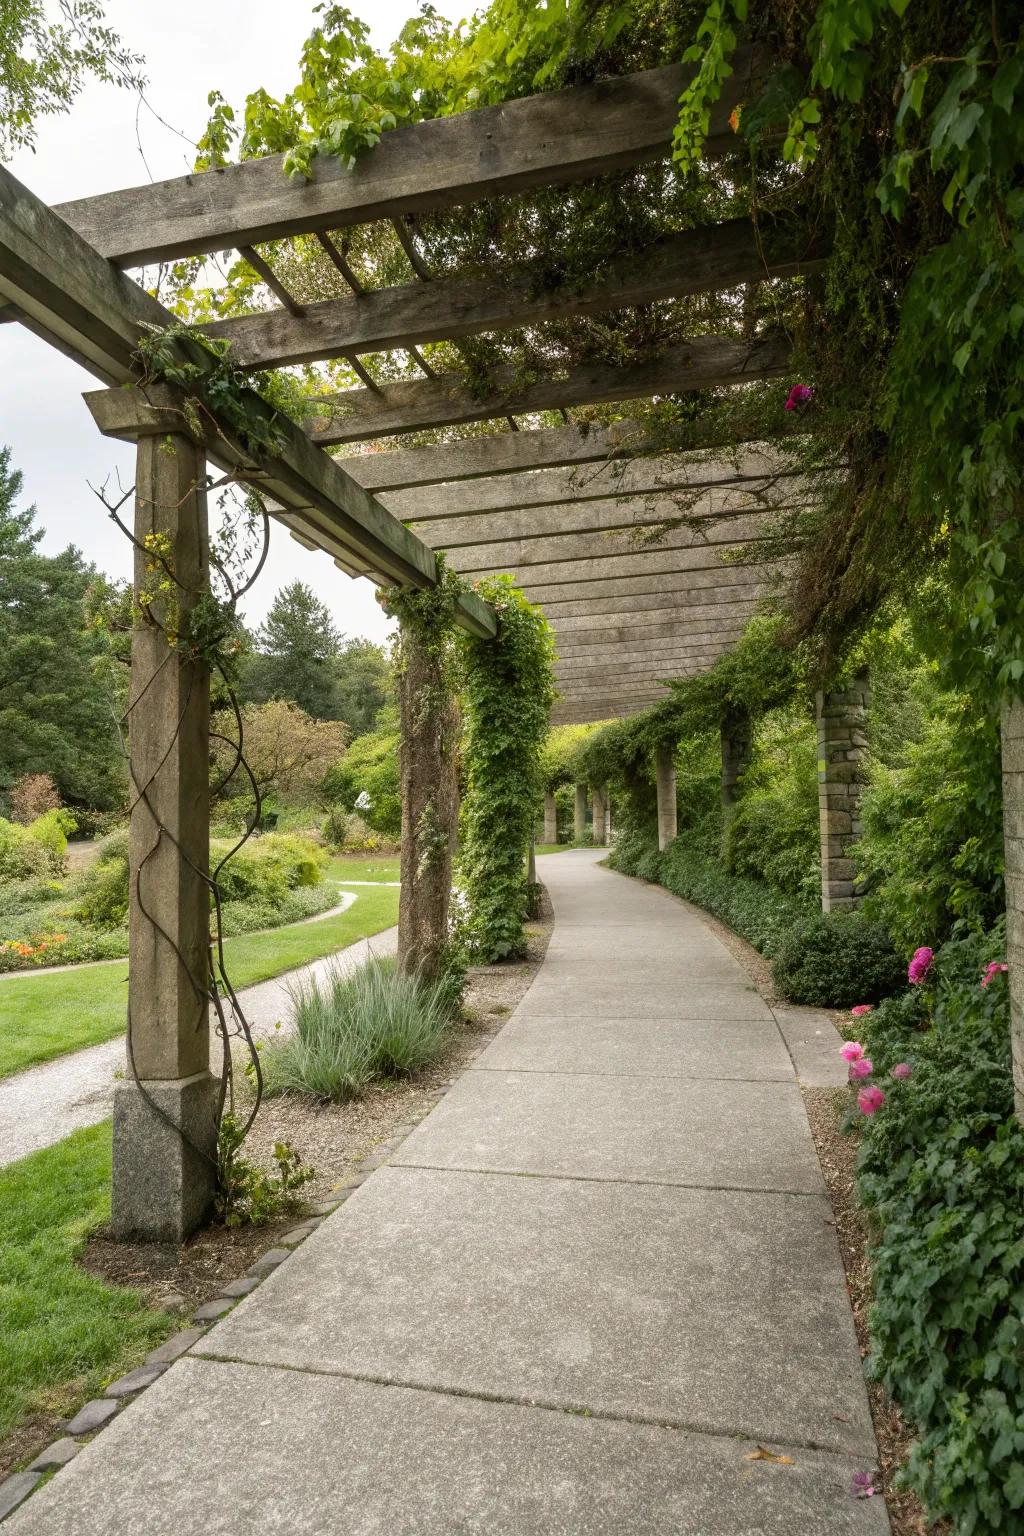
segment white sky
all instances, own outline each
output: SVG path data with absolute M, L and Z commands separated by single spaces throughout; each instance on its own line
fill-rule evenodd
M 91 375 L 16 324 L 0 325 L 0 443 L 12 446 L 12 462 L 24 475 L 23 501 L 35 503 L 46 532 L 43 548 L 52 553 L 73 542 L 111 576 L 128 577 L 131 551 L 87 486 L 120 474 L 125 486 L 134 481 L 134 449 L 99 435 L 80 397 L 84 390 L 101 387 Z M 146 57 L 147 97 L 160 117 L 195 140 L 206 123 L 208 90 L 216 88 L 239 110 L 247 92 L 261 85 L 277 96 L 297 81 L 299 48 L 313 26 L 313 0 L 177 0 L 173 8 L 157 0 L 106 0 L 107 19 L 126 43 Z M 20 152 L 8 168 L 49 204 L 149 181 L 136 141 L 136 98 L 116 87 L 89 84 L 69 115 L 40 122 L 35 153 Z M 341 631 L 380 640 L 390 628 L 367 581 L 349 581 L 324 554 L 305 551 L 274 524 L 270 560 L 247 602 L 246 619 L 258 623 L 281 584 L 301 577 L 330 605 Z M 190 171 L 193 149 L 142 109 L 138 129 L 151 176 L 156 181 Z M 370 24 L 376 46 L 386 46 L 417 7 L 416 0 L 349 0 L 349 7 Z M 436 11 L 455 21 L 474 9 L 472 0 L 433 0 Z

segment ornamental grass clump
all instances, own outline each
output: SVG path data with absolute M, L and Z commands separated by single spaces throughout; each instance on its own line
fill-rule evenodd
M 392 958 L 375 958 L 350 973 L 335 970 L 323 979 L 314 979 L 295 993 L 295 1032 L 268 1045 L 261 1057 L 267 1094 L 291 1093 L 326 1102 L 343 1102 L 358 1096 L 372 1081 L 410 1076 L 433 1062 L 450 1038 L 459 994 L 445 975 L 434 983 L 399 972 Z

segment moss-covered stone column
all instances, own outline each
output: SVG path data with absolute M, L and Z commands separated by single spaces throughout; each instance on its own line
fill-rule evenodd
M 438 974 L 447 943 L 452 864 L 458 817 L 458 707 L 451 691 L 444 645 L 423 640 L 413 624 L 402 621 L 398 691 L 401 729 L 400 786 L 402 809 L 398 962 L 401 971 L 431 977 Z
M 586 832 L 587 788 L 585 784 L 576 784 L 574 799 L 574 840 L 578 843 L 582 843 Z
M 114 1090 L 112 1225 L 117 1237 L 179 1243 L 206 1218 L 215 1188 L 219 1084 L 210 1071 L 209 992 L 209 668 L 178 643 L 194 605 L 209 584 L 205 454 L 187 436 L 142 437 L 138 442 L 135 511 L 135 594 L 139 617 L 133 630 L 128 725 L 130 753 L 128 1072 Z
M 606 842 L 606 791 L 605 786 L 592 786 L 591 792 L 592 806 L 592 839 L 594 844 L 598 846 L 604 846 Z
M 1024 1121 L 1024 704 L 1018 698 L 1004 706 L 1002 721 L 1003 802 L 1007 920 L 1007 956 L 1010 968 L 1011 1030 L 1015 1103 L 1018 1118 Z
M 543 838 L 545 844 L 552 845 L 557 844 L 557 809 L 555 795 L 551 790 L 545 790 L 544 797 Z
M 856 676 L 845 690 L 816 693 L 822 911 L 853 909 L 860 901 L 853 862 L 848 851 L 860 834 L 860 802 L 866 775 L 867 719 L 871 690 L 866 672 Z
M 671 746 L 664 745 L 656 748 L 655 759 L 659 851 L 663 851 L 677 836 L 677 792 L 674 753 Z

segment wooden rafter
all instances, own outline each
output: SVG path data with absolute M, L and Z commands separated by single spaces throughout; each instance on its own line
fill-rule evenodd
M 617 402 L 659 395 L 695 391 L 776 377 L 788 371 L 792 347 L 782 333 L 772 333 L 751 341 L 731 336 L 705 336 L 667 350 L 656 358 L 624 366 L 602 363 L 583 363 L 565 373 L 522 385 L 512 369 L 495 370 L 495 392 L 475 397 L 458 376 L 444 376 L 435 381 L 414 380 L 388 384 L 379 396 L 365 390 L 348 391 L 324 401 L 326 415 L 309 426 L 313 440 L 324 445 L 351 442 L 502 416 L 509 412 L 528 413 L 568 406 Z
M 465 203 L 485 197 L 605 174 L 669 155 L 680 93 L 691 72 L 675 65 L 498 105 L 389 132 L 352 170 L 326 155 L 314 159 L 310 182 L 287 178 L 280 155 L 61 204 L 55 210 L 99 252 L 126 267 L 231 248 Z M 734 54 L 734 68 L 712 110 L 706 146 L 711 155 L 736 144 L 728 119 L 735 105 L 747 99 L 765 60 L 746 47 Z

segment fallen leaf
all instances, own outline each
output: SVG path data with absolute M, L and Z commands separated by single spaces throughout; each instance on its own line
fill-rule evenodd
M 745 1455 L 744 1460 L 749 1461 L 765 1461 L 785 1465 L 795 1465 L 794 1459 L 788 1456 L 775 1453 L 759 1445 L 755 1450 Z

